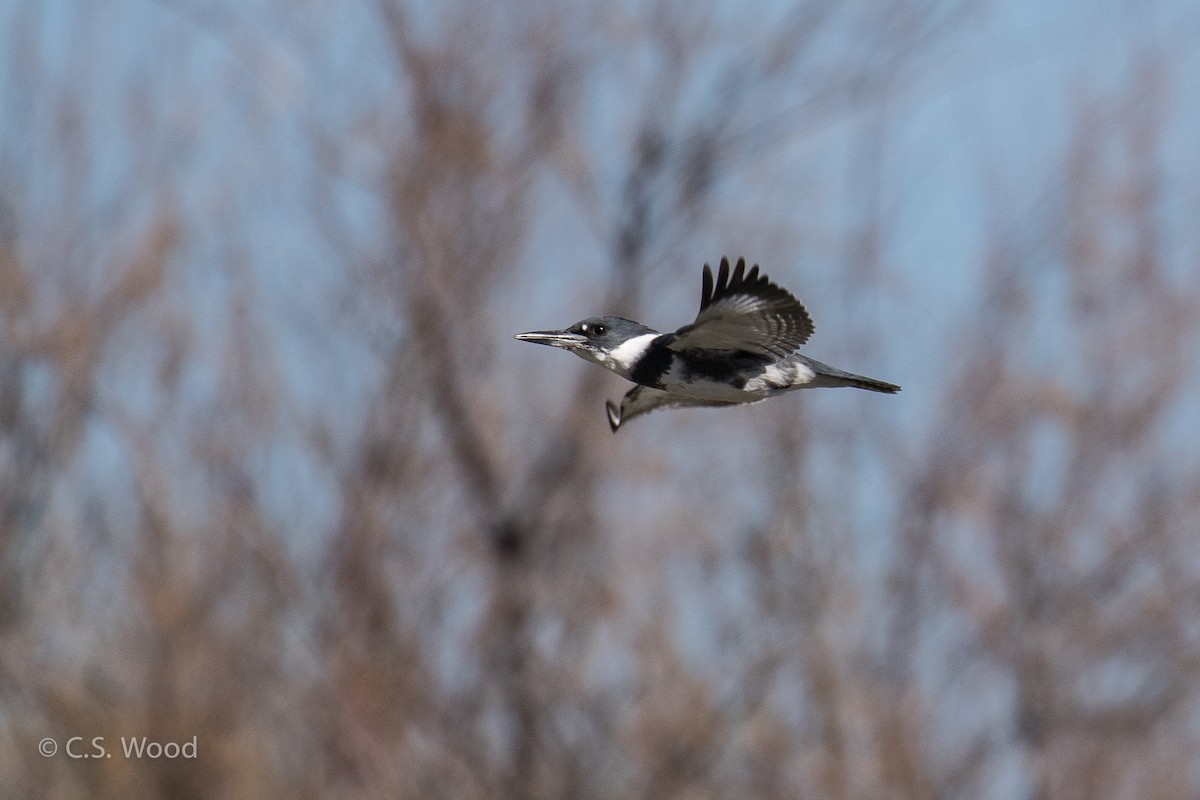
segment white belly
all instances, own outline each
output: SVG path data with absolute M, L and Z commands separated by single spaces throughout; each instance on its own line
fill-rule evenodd
M 665 390 L 673 394 L 710 401 L 741 402 L 765 398 L 804 386 L 814 378 L 814 371 L 799 361 L 785 361 L 767 366 L 761 374 L 749 379 L 741 389 L 723 382 L 711 380 L 686 380 L 678 362 L 673 364 L 669 372 L 661 379 Z

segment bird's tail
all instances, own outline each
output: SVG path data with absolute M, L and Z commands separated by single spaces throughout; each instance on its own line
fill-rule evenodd
M 854 375 L 850 375 L 842 379 L 844 381 L 841 385 L 882 393 L 894 394 L 901 391 L 901 387 L 891 383 L 867 377 Z
M 809 385 L 815 387 L 850 387 L 883 393 L 894 394 L 902 391 L 900 386 L 884 381 L 843 371 L 816 361 L 812 359 L 805 358 L 806 363 L 815 371 L 816 377 Z

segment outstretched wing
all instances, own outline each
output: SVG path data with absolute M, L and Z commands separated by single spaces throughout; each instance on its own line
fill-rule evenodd
M 610 401 L 606 401 L 606 412 L 610 426 L 615 434 L 619 427 L 634 418 L 660 408 L 708 406 L 726 406 L 739 404 L 735 402 L 704 400 L 684 397 L 649 387 L 639 385 L 634 387 L 624 395 L 619 408 Z
M 728 260 L 723 257 L 715 283 L 710 266 L 704 265 L 701 307 L 695 322 L 676 331 L 675 340 L 667 346 L 676 351 L 699 349 L 722 351 L 745 351 L 772 358 L 785 358 L 808 340 L 814 330 L 813 322 L 803 305 L 788 291 L 774 284 L 754 266 L 746 273 L 744 259 L 739 259 L 731 275 Z

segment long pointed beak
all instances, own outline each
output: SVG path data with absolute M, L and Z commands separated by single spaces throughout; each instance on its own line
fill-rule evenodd
M 578 347 L 587 341 L 587 337 L 579 334 L 564 331 L 535 331 L 516 334 L 515 339 L 522 341 L 526 341 L 570 350 Z

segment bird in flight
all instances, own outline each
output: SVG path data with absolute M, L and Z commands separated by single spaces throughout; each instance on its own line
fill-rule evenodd
M 851 387 L 892 394 L 901 391 L 897 385 L 840 370 L 795 352 L 810 338 L 815 326 L 805 308 L 790 292 L 772 283 L 756 264 L 747 273 L 744 259 L 739 259 L 731 274 L 728 259 L 723 257 L 715 281 L 709 264 L 704 265 L 700 310 L 694 322 L 666 335 L 638 323 L 612 315 L 587 318 L 564 330 L 518 333 L 515 339 L 561 348 L 602 366 L 637 385 L 625 394 L 619 407 L 607 400 L 606 413 L 613 432 L 633 418 L 660 408 L 734 405 L 756 402 L 791 390 L 813 387 Z

